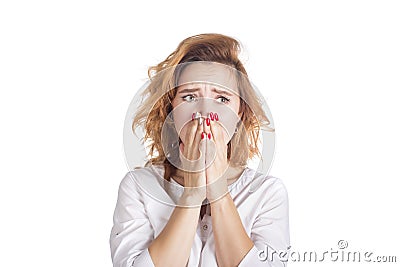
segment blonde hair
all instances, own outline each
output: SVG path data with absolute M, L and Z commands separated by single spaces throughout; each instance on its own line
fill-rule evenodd
M 144 141 L 149 141 L 149 161 L 145 164 L 164 164 L 165 170 L 164 178 L 169 181 L 171 175 L 175 174 L 176 169 L 168 160 L 163 149 L 161 141 L 161 134 L 164 123 L 172 109 L 172 101 L 175 97 L 177 90 L 176 82 L 180 72 L 177 68 L 179 64 L 197 61 L 204 61 L 220 63 L 235 69 L 240 101 L 239 113 L 241 121 L 236 132 L 228 144 L 227 156 L 231 166 L 235 167 L 247 165 L 247 160 L 260 155 L 258 144 L 260 127 L 269 126 L 270 122 L 262 108 L 262 101 L 258 97 L 248 78 L 246 70 L 238 57 L 241 50 L 240 42 L 232 38 L 221 34 L 201 34 L 185 38 L 172 53 L 162 62 L 148 69 L 149 83 L 141 97 L 147 97 L 137 111 L 133 119 L 132 126 L 133 132 L 138 126 L 142 126 L 145 132 Z M 179 154 L 179 144 L 176 149 Z M 275 130 L 268 127 L 271 131 Z

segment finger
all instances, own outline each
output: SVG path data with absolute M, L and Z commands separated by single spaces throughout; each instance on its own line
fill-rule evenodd
M 194 119 L 191 123 L 189 127 L 192 127 L 188 131 L 186 145 L 185 145 L 187 158 L 182 160 L 184 168 L 188 171 L 192 172 L 196 172 L 204 170 L 204 160 L 199 159 L 203 156 L 203 154 L 200 148 L 200 143 L 202 135 L 203 129 L 203 125 L 200 124 L 199 119 Z M 203 137 L 204 139 L 204 134 Z
M 219 114 L 217 113 L 210 113 L 210 119 L 211 117 L 210 126 L 210 131 L 214 139 L 220 141 L 223 135 L 222 136 L 223 132 L 222 131 L 224 130 L 221 124 L 218 122 L 219 118 Z
M 215 158 L 216 154 L 216 146 L 212 136 L 210 132 L 207 134 L 207 138 L 205 138 L 206 142 L 206 154 L 205 161 L 206 167 L 210 166 L 210 164 L 212 164 Z
M 191 143 L 195 137 L 198 126 L 198 120 L 193 120 L 189 122 L 188 123 L 188 128 L 186 132 L 186 136 L 185 137 L 187 145 L 185 146 L 186 148 L 186 154 L 184 155 L 188 156 L 189 148 L 191 147 Z
M 215 120 L 211 120 L 210 125 L 211 139 L 215 144 L 218 153 L 217 157 L 219 154 L 220 156 L 225 158 L 227 154 L 227 143 L 225 140 L 225 136 L 229 134 L 228 133 L 224 126 L 218 121 L 219 119 L 219 114 L 215 113 L 213 115 Z
M 197 120 L 192 120 L 187 123 L 187 128 L 185 136 L 185 143 L 187 144 L 181 143 L 180 146 L 180 151 L 179 155 L 180 161 L 182 166 L 181 167 L 185 169 L 187 168 L 186 166 L 188 162 L 188 158 L 190 151 L 191 143 L 195 134 L 197 127 Z
M 213 138 L 214 136 L 214 141 L 224 143 L 226 146 L 231 138 L 231 135 L 230 135 L 228 130 L 223 124 L 219 122 L 219 114 L 217 113 L 215 113 L 214 118 L 217 118 L 213 120 L 215 121 L 211 121 L 210 127 Z
M 200 158 L 201 155 L 200 150 L 200 144 L 199 146 L 201 139 L 203 130 L 203 126 L 201 125 L 200 124 L 199 120 L 195 120 L 197 121 L 197 126 L 196 131 L 193 137 L 192 144 L 190 152 L 190 159 L 191 159 L 195 160 Z
M 207 140 L 208 138 L 208 141 L 211 137 L 210 133 L 211 129 L 210 128 L 211 122 L 210 115 L 206 118 L 205 119 L 205 123 L 203 125 L 203 131 L 205 132 Z
M 210 166 L 214 160 L 215 156 L 215 150 L 216 148 L 214 140 L 212 135 L 210 125 L 211 127 L 211 120 L 210 115 L 205 119 L 204 128 L 206 143 L 206 154 L 205 161 L 206 167 Z

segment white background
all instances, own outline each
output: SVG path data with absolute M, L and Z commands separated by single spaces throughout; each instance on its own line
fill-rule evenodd
M 0 266 L 111 266 L 108 240 L 119 183 L 127 171 L 123 154 L 122 135 L 125 113 L 132 98 L 146 78 L 146 68 L 161 61 L 173 51 L 182 39 L 195 34 L 213 32 L 229 35 L 240 40 L 245 48 L 242 57 L 252 82 L 262 90 L 272 112 L 276 130 L 276 153 L 270 174 L 282 178 L 289 192 L 291 238 L 292 250 L 324 252 L 337 249 L 338 239 L 347 240 L 351 251 L 372 251 L 376 255 L 396 255 L 399 263 L 398 244 L 399 237 L 398 194 L 400 137 L 399 115 L 400 63 L 400 4 L 396 1 L 273 1 L 264 3 L 203 0 L 189 3 L 172 1 L 140 3 L 133 1 L 2 1 L 0 5 L 0 160 L 0 196 L 1 218 Z M 290 263 L 290 266 L 342 266 L 328 261 L 324 264 Z M 374 264 L 378 266 L 392 266 L 396 264 Z

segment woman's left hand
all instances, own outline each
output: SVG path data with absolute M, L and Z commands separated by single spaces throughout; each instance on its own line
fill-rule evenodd
M 227 155 L 227 145 L 225 141 L 226 130 L 219 121 L 219 114 L 210 113 L 209 117 L 205 119 L 204 127 L 204 131 L 206 134 L 205 138 L 207 139 L 206 146 L 206 172 L 207 194 L 207 198 L 210 202 L 216 200 L 225 195 L 228 191 L 228 186 L 226 173 L 229 166 Z

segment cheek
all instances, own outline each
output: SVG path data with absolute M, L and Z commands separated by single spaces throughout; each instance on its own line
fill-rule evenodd
M 185 143 L 185 136 L 188 128 L 187 123 L 192 120 L 191 119 L 193 111 L 193 107 L 189 107 L 191 105 L 183 104 L 175 108 L 172 111 L 176 130 L 183 143 Z
M 230 141 L 235 132 L 236 126 L 240 119 L 237 114 L 238 110 L 235 110 L 231 107 L 227 105 L 221 106 L 223 105 L 218 105 L 220 106 L 215 106 L 214 110 L 218 115 L 219 120 L 218 121 L 222 129 L 221 129 L 224 134 L 224 140 L 227 145 L 229 141 Z
M 229 113 L 225 113 L 218 116 L 222 118 L 220 118 L 219 121 L 222 127 L 222 131 L 224 136 L 224 141 L 227 145 L 232 138 L 235 132 L 237 121 L 237 117 L 235 116 L 228 116 Z

